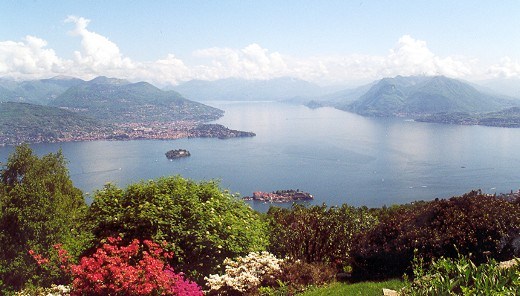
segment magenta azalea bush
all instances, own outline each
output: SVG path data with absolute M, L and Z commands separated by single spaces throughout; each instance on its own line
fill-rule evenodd
M 194 296 L 203 295 L 200 287 L 196 284 L 184 279 L 182 274 L 175 273 L 173 268 L 164 262 L 173 256 L 170 252 L 166 252 L 157 244 L 148 240 L 141 241 L 134 239 L 129 245 L 122 245 L 122 238 L 107 238 L 108 242 L 99 247 L 92 255 L 81 258 L 78 264 L 70 264 L 70 257 L 67 252 L 58 245 L 56 248 L 58 252 L 61 268 L 67 271 L 73 277 L 70 295 L 127 295 L 131 296 L 146 295 L 183 295 Z M 36 261 L 40 264 L 47 264 L 50 262 L 40 256 L 31 252 Z

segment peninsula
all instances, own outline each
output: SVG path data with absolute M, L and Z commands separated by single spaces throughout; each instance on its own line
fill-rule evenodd
M 274 191 L 270 193 L 258 191 L 253 193 L 252 197 L 245 196 L 242 200 L 251 200 L 265 202 L 283 203 L 297 201 L 306 201 L 314 199 L 313 195 L 309 193 L 298 190 L 300 189 L 294 190 L 280 190 Z
M 218 124 L 201 124 L 190 131 L 190 137 L 199 137 L 206 138 L 204 137 L 214 138 L 225 139 L 241 137 L 253 137 L 257 135 L 252 132 L 248 132 L 229 129 L 222 125 Z

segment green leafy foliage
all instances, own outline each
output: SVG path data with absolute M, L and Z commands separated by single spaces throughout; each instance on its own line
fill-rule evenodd
M 460 197 L 454 197 L 448 200 L 437 200 L 429 202 L 422 202 L 407 206 L 398 207 L 385 214 L 377 226 L 365 234 L 356 237 L 352 250 L 354 276 L 358 278 L 367 278 L 400 276 L 405 272 L 410 270 L 412 260 L 415 252 L 427 261 L 433 258 L 445 257 L 454 258 L 458 256 L 459 252 L 464 255 L 471 255 L 472 260 L 477 263 L 485 262 L 489 258 L 504 260 L 509 259 L 520 250 L 515 249 L 515 242 L 520 236 L 520 206 L 496 197 L 484 195 L 477 190 Z
M 270 208 L 267 214 L 270 225 L 270 251 L 281 257 L 289 257 L 295 260 L 299 259 L 305 262 L 320 262 L 342 265 L 349 261 L 349 255 L 352 244 L 352 236 L 366 230 L 376 223 L 377 219 L 365 208 L 356 208 L 345 205 L 339 207 L 315 206 L 307 207 L 295 204 L 291 209 L 286 209 L 274 207 Z
M 254 251 L 264 250 L 268 242 L 265 224 L 257 213 L 230 194 L 221 190 L 216 182 L 195 182 L 177 176 L 158 179 L 131 185 L 124 190 L 111 185 L 96 193 L 88 215 L 92 225 L 92 230 L 98 243 L 105 237 L 120 235 L 126 240 L 137 238 L 158 241 L 166 241 L 175 256 L 169 263 L 177 269 L 186 273 L 191 278 L 201 282 L 204 276 L 221 272 L 220 264 L 227 258 L 233 258 Z
M 520 266 L 518 263 L 508 268 L 501 267 L 496 261 L 492 260 L 488 263 L 476 266 L 468 257 L 460 256 L 456 259 L 441 258 L 433 262 L 427 270 L 422 259 L 414 259 L 414 268 L 413 272 L 415 280 L 407 283 L 406 287 L 400 292 L 404 295 L 419 296 L 425 295 L 520 295 Z
M 86 207 L 81 191 L 74 187 L 69 177 L 66 162 L 61 152 L 46 155 L 40 158 L 33 154 L 32 150 L 25 144 L 16 148 L 15 153 L 9 157 L 7 164 L 0 172 L 0 243 L 2 250 L 0 254 L 0 288 L 3 295 L 13 290 L 17 290 L 28 284 L 32 284 L 45 286 L 53 283 L 60 283 L 67 280 L 62 273 L 42 270 L 37 265 L 28 253 L 30 249 L 47 256 L 53 245 L 61 242 L 74 253 L 80 248 L 82 236 L 77 233 L 78 223 L 86 211 Z

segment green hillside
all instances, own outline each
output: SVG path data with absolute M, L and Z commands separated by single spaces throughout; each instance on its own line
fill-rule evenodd
M 146 82 L 130 83 L 124 80 L 114 79 L 103 77 L 99 77 L 95 79 L 70 88 L 51 102 L 49 105 L 68 109 L 103 121 L 116 123 L 131 122 L 159 122 L 183 120 L 209 121 L 221 117 L 223 113 L 221 110 L 188 100 L 175 91 L 163 91 Z
M 463 112 L 472 113 L 497 111 L 514 106 L 516 102 L 499 97 L 482 93 L 469 84 L 442 76 L 426 77 L 406 77 L 398 76 L 394 78 L 386 78 L 381 80 L 371 88 L 355 102 L 348 105 L 338 105 L 339 109 L 350 111 L 363 115 L 372 116 L 393 116 L 406 115 L 411 116 L 449 112 Z
M 81 136 L 87 137 L 91 134 L 100 134 L 109 133 L 113 130 L 111 126 L 101 124 L 97 121 L 60 108 L 13 102 L 2 102 L 0 105 L 0 143 L 5 144 L 15 144 L 21 142 L 28 142 L 55 141 L 69 137 L 73 134 L 76 138 Z

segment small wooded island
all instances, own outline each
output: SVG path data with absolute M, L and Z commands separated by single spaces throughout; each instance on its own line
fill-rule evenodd
M 179 158 L 188 157 L 191 155 L 190 152 L 184 149 L 179 149 L 175 150 L 171 150 L 165 153 L 166 157 L 171 160 L 171 159 L 175 159 Z
M 252 200 L 265 202 L 286 203 L 284 202 L 302 201 L 313 200 L 314 198 L 312 194 L 305 192 L 299 190 L 299 189 L 295 190 L 289 189 L 291 190 L 279 190 L 271 192 L 272 193 L 258 191 L 253 193 L 252 197 L 245 196 L 242 200 Z

